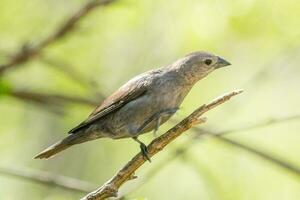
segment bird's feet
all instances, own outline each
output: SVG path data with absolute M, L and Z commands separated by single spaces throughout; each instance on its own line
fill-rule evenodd
M 145 160 L 149 160 L 147 161 L 151 162 L 151 160 L 149 156 L 148 148 L 147 147 L 144 143 L 139 140 L 138 139 L 137 137 L 133 137 L 134 140 L 140 144 L 140 146 L 141 152 Z
M 150 160 L 148 149 L 147 146 L 143 143 L 141 143 L 140 146 L 141 152 L 144 158 L 148 160 L 150 162 L 151 162 L 151 158 Z

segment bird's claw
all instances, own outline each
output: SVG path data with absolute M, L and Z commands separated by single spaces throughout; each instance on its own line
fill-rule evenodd
M 142 143 L 140 145 L 141 152 L 144 158 L 145 159 L 149 161 L 150 162 L 151 162 L 151 158 L 150 160 L 148 149 L 146 145 Z

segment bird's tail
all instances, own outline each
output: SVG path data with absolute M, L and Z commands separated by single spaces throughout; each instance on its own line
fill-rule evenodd
M 52 157 L 56 154 L 68 148 L 73 145 L 77 144 L 90 140 L 79 133 L 73 133 L 75 134 L 70 134 L 69 136 L 58 142 L 50 146 L 34 157 L 36 159 L 46 159 Z

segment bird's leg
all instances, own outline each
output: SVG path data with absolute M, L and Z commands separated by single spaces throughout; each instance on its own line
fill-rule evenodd
M 156 113 L 147 119 L 137 131 L 137 133 L 139 133 L 145 129 L 145 127 L 155 120 L 154 135 L 156 138 L 156 133 L 158 129 L 161 124 L 161 118 L 167 116 L 172 115 L 179 109 L 177 108 L 171 108 L 169 109 L 165 109 Z M 139 143 L 140 145 L 141 152 L 144 158 L 151 162 L 148 152 L 147 146 L 142 142 L 140 140 L 139 141 L 137 136 L 133 137 L 132 137 L 135 141 Z
M 151 160 L 149 156 L 147 146 L 136 137 L 132 137 L 135 141 L 139 143 L 140 145 L 141 152 L 144 158 L 148 160 L 150 163 L 151 161 Z
M 157 132 L 159 128 L 161 121 L 161 116 L 159 116 L 156 121 L 156 125 L 153 132 L 153 136 L 156 137 L 157 137 Z
M 154 135 L 156 138 L 156 132 L 157 132 L 159 127 L 161 124 L 161 119 L 166 116 L 173 115 L 179 108 L 175 107 L 177 108 L 170 108 L 162 110 L 156 113 L 147 119 L 138 130 L 138 132 L 140 132 L 144 130 L 146 126 L 150 124 L 151 122 L 155 121 Z

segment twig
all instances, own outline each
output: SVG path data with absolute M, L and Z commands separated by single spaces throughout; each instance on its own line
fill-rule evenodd
M 195 127 L 191 130 L 197 131 L 197 135 L 192 139 L 195 139 L 199 138 L 204 135 L 213 136 L 214 138 L 219 140 L 223 142 L 239 148 L 251 153 L 268 161 L 282 168 L 291 172 L 300 177 L 300 168 L 278 158 L 262 151 L 258 149 L 234 140 L 223 136 L 224 135 L 220 135 L 225 133 L 226 132 L 221 132 L 221 134 L 206 130 L 196 127 Z M 188 144 L 184 146 L 190 146 Z M 248 127 L 249 130 L 251 128 L 249 127 Z M 247 128 L 244 129 L 245 131 Z
M 300 115 L 299 114 L 295 114 L 297 115 L 293 115 L 284 117 L 273 118 L 263 121 L 250 125 L 245 126 L 237 128 L 225 130 L 214 134 L 221 135 L 229 133 L 239 132 L 247 130 L 247 131 L 250 130 L 263 127 L 274 124 L 283 123 L 291 120 L 300 119 Z
M 96 83 L 95 81 L 91 81 L 89 80 L 80 73 L 79 72 L 75 70 L 74 66 L 70 65 L 70 64 L 63 61 L 57 58 L 54 59 L 49 57 L 42 54 L 39 55 L 39 60 L 44 63 L 52 67 L 53 67 L 63 73 L 68 77 L 72 79 L 75 83 L 78 83 L 94 92 L 95 85 L 96 87 Z M 100 96 L 99 94 L 96 96 Z M 101 96 L 103 97 L 102 93 Z
M 216 99 L 210 103 L 202 106 L 197 109 L 191 114 L 164 134 L 159 137 L 155 139 L 148 145 L 149 157 L 151 157 L 162 150 L 163 148 L 174 140 L 184 132 L 189 129 L 196 124 L 200 124 L 205 122 L 205 118 L 200 118 L 203 114 L 221 104 L 227 101 L 232 97 L 236 95 L 241 93 L 243 91 L 235 91 L 224 95 Z M 142 153 L 139 153 L 120 170 L 119 170 L 117 174 L 111 178 L 111 179 L 98 189 L 90 193 L 81 199 L 84 200 L 99 200 L 104 199 L 109 197 L 113 197 L 117 196 L 118 189 L 127 181 L 133 179 L 135 171 L 145 163 Z
M 99 6 L 104 6 L 116 0 L 92 0 L 87 3 L 80 9 L 70 17 L 60 26 L 54 32 L 44 39 L 39 42 L 35 45 L 30 45 L 31 42 L 28 42 L 23 45 L 17 53 L 13 56 L 11 60 L 6 63 L 0 65 L 0 75 L 3 74 L 10 69 L 28 61 L 40 53 L 43 49 L 56 41 L 60 39 L 75 29 L 77 23 L 89 13 L 93 10 Z
M 252 153 L 274 164 L 291 172 L 299 177 L 300 177 L 300 168 L 278 158 L 276 158 L 276 157 L 257 149 L 257 148 L 249 146 L 250 145 L 243 144 L 232 139 L 227 138 L 223 136 L 218 135 L 214 135 L 215 138 L 227 144 L 229 144 L 235 147 L 237 147 Z
M 14 90 L 7 94 L 22 100 L 29 101 L 36 103 L 43 104 L 55 104 L 70 103 L 74 103 L 83 104 L 91 106 L 97 106 L 98 104 L 97 102 L 89 99 L 78 97 L 68 96 L 64 95 L 50 94 L 45 94 L 34 92 L 26 91 Z
M 289 115 L 291 116 L 272 118 L 268 119 L 248 125 L 245 125 L 241 127 L 229 129 L 221 131 L 215 131 L 217 132 L 201 129 L 203 128 L 198 128 L 196 127 L 192 129 L 196 129 L 201 132 L 206 131 L 210 132 L 211 134 L 218 135 L 223 135 L 225 134 L 238 132 L 247 131 L 254 129 L 263 127 L 275 124 L 284 123 L 288 121 L 293 120 L 300 119 L 300 114 L 297 114 L 293 115 Z M 170 119 L 169 122 L 171 122 L 175 124 L 177 124 L 179 121 L 175 119 Z
M 87 182 L 69 177 L 64 176 L 42 171 L 36 170 L 32 170 L 24 168 L 18 168 L 11 166 L 7 167 L 3 166 L 0 166 L 0 173 L 4 175 L 12 176 L 18 178 L 34 182 L 42 184 L 49 186 L 55 186 L 77 192 L 84 193 L 85 193 L 92 190 L 93 189 L 97 187 Z

